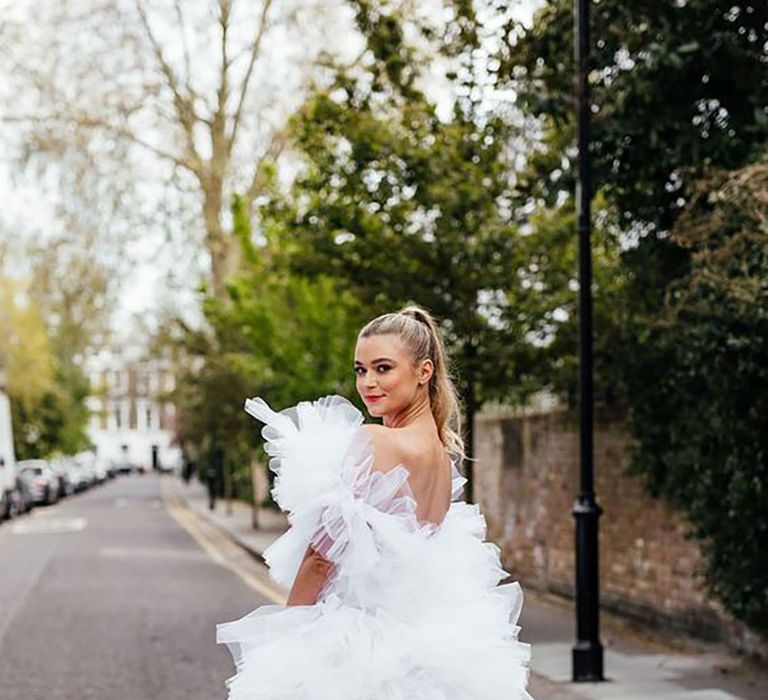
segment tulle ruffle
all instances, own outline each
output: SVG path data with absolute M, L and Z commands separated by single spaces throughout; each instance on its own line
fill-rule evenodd
M 217 641 L 229 647 L 238 671 L 227 682 L 230 700 L 493 700 L 501 698 L 532 700 L 525 690 L 529 674 L 530 646 L 517 640 L 523 595 L 518 582 L 498 586 L 508 574 L 501 566 L 498 546 L 485 540 L 486 522 L 478 506 L 457 500 L 466 481 L 452 460 L 452 502 L 442 524 L 418 523 L 406 466 L 400 464 L 385 474 L 373 470 L 373 446 L 362 429 L 363 415 L 344 397 L 328 396 L 274 413 L 260 397 L 246 402 L 246 411 L 266 424 L 262 430 L 275 479 L 273 496 L 288 515 L 290 528 L 263 553 L 273 579 L 290 588 L 309 543 L 337 564 L 316 605 L 308 606 L 264 605 L 241 619 L 217 625 Z
M 495 700 L 501 698 L 533 700 L 525 690 L 529 679 L 530 646 L 508 636 L 493 637 L 475 620 L 470 628 L 465 624 L 473 616 L 457 606 L 431 622 L 406 622 L 381 610 L 371 611 L 346 605 L 337 594 L 313 606 L 294 606 L 264 605 L 240 620 L 219 626 L 218 641 L 228 645 L 235 660 L 237 673 L 226 680 L 230 700 L 250 700 L 268 698 L 298 700 Z M 512 585 L 509 595 L 499 594 L 495 604 L 497 613 L 503 616 L 510 610 L 519 610 L 519 587 Z M 509 623 L 513 630 L 516 618 Z
M 361 575 L 376 565 L 380 558 L 382 542 L 375 531 L 397 529 L 405 533 L 421 527 L 416 519 L 416 502 L 408 482 L 408 471 L 402 463 L 385 473 L 373 470 L 374 454 L 371 441 L 360 428 L 363 422 L 362 414 L 344 397 L 333 395 L 311 402 L 302 402 L 277 414 L 260 398 L 246 400 L 246 411 L 266 424 L 262 431 L 270 458 L 269 467 L 276 475 L 272 495 L 279 506 L 288 514 L 290 530 L 263 553 L 273 579 L 285 586 L 292 585 L 308 544 L 337 565 L 334 575 Z

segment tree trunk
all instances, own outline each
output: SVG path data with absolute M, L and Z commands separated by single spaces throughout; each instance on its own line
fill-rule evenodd
M 207 182 L 201 182 L 204 200 L 203 207 L 206 247 L 210 256 L 210 265 L 211 285 L 214 297 L 219 300 L 226 300 L 226 289 L 225 282 L 230 272 L 228 268 L 230 240 L 224 230 L 221 219 L 223 196 L 223 184 L 219 178 L 209 178 Z

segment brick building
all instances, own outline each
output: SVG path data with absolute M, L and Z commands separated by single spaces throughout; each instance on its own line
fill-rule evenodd
M 174 443 L 175 431 L 175 407 L 166 397 L 175 384 L 169 362 L 163 360 L 143 358 L 139 350 L 134 348 L 125 348 L 118 351 L 104 348 L 85 357 L 83 367 L 90 381 L 92 392 L 87 401 L 90 412 L 89 437 L 96 446 L 98 455 L 121 466 L 149 469 L 179 469 L 181 462 L 181 451 Z

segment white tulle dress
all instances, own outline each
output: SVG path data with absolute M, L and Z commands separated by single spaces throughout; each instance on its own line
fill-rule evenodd
M 452 503 L 442 523 L 418 522 L 406 467 L 402 464 L 385 473 L 373 471 L 373 444 L 361 428 L 363 414 L 344 397 L 332 395 L 275 412 L 260 398 L 246 400 L 246 411 L 266 424 L 262 429 L 271 468 L 276 474 L 273 496 L 288 516 L 291 527 L 263 553 L 273 579 L 290 588 L 309 544 L 336 564 L 315 605 L 263 605 L 239 620 L 217 625 L 217 642 L 229 646 L 237 672 L 226 680 L 229 700 L 533 700 L 527 691 L 531 645 L 517 640 L 523 595 L 519 582 L 497 585 L 508 573 L 501 568 L 498 546 L 484 540 L 487 524 L 477 505 L 458 500 L 465 482 L 452 459 Z

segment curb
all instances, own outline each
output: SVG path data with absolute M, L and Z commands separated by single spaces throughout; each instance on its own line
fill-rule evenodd
M 207 509 L 198 507 L 186 494 L 183 489 L 177 491 L 179 497 L 184 503 L 186 507 L 198 517 L 203 519 L 231 541 L 239 546 L 257 561 L 267 567 L 267 565 L 262 552 L 251 544 L 244 538 L 230 528 L 208 513 Z

